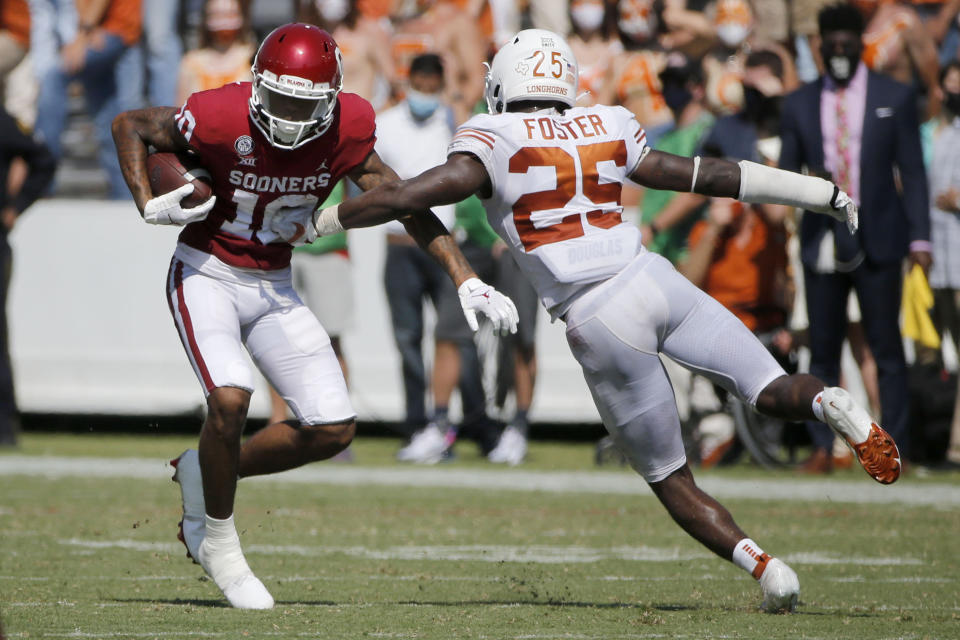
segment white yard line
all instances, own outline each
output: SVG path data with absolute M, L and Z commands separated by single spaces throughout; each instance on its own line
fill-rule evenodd
M 421 468 L 394 468 L 316 464 L 279 474 L 251 479 L 245 482 L 355 486 L 417 487 L 589 494 L 650 495 L 650 490 L 640 478 L 627 473 L 604 471 L 528 471 L 513 469 Z M 737 498 L 776 501 L 822 501 L 838 503 L 890 503 L 947 508 L 960 507 L 960 487 L 948 484 L 911 484 L 908 479 L 892 486 L 881 486 L 865 476 L 857 480 L 808 479 L 795 478 L 732 479 L 706 476 L 698 479 L 698 484 L 711 495 L 721 499 Z M 171 477 L 172 469 L 166 460 L 133 458 L 90 458 L 10 455 L 0 457 L 0 476 L 20 475 L 53 478 L 113 478 L 158 479 Z
M 559 545 L 555 546 L 539 545 L 416 545 L 373 548 L 359 546 L 250 545 L 245 546 L 245 552 L 252 555 L 296 555 L 308 557 L 319 557 L 339 554 L 368 559 L 399 561 L 407 560 L 424 561 L 437 561 L 510 562 L 540 564 L 563 564 L 588 563 L 612 560 L 653 563 L 687 561 L 712 558 L 712 554 L 701 552 L 680 553 L 677 548 L 655 548 L 646 546 L 601 548 Z M 798 565 L 908 566 L 923 564 L 919 558 L 901 556 L 887 557 L 853 556 L 843 553 L 815 552 L 797 552 L 782 556 L 787 562 Z M 91 540 L 78 538 L 60 539 L 60 544 L 83 549 L 122 549 L 145 552 L 172 552 L 179 548 L 177 543 L 145 542 L 127 539 L 109 540 Z

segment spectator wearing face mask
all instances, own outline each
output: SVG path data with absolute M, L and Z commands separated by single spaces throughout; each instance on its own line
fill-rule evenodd
M 790 91 L 798 85 L 792 56 L 779 41 L 766 35 L 751 3 L 746 0 L 717 0 L 706 9 L 711 18 L 715 46 L 703 61 L 706 75 L 707 104 L 716 114 L 727 115 L 740 111 L 744 106 L 744 96 L 741 83 L 744 61 L 751 52 L 759 50 L 772 51 L 780 57 L 784 87 Z
M 762 161 L 776 158 L 776 145 L 773 141 L 777 136 L 780 104 L 780 97 L 787 89 L 785 78 L 788 73 L 781 56 L 774 51 L 760 50 L 745 56 L 742 90 L 743 99 L 741 107 L 736 113 L 721 117 L 698 146 L 699 154 Z M 651 218 L 644 218 L 648 226 L 651 246 L 658 248 L 675 261 L 683 257 L 683 248 L 677 244 L 686 239 L 686 232 L 697 219 L 708 198 L 695 193 L 681 193 L 673 197 Z M 665 86 L 665 95 L 675 93 L 675 88 L 667 91 Z M 674 232 L 675 227 L 684 231 Z M 666 234 L 667 240 L 659 239 Z
M 614 60 L 611 83 L 598 98 L 598 102 L 605 104 L 619 104 L 631 111 L 644 126 L 648 142 L 652 144 L 673 125 L 673 117 L 662 96 L 659 75 L 666 63 L 667 53 L 659 39 L 664 30 L 659 6 L 652 0 L 619 0 L 617 4 L 616 25 L 625 52 Z
M 245 21 L 239 2 L 235 0 L 209 0 L 204 9 L 204 27 L 201 39 L 202 46 L 184 55 L 181 62 L 178 84 L 178 104 L 182 104 L 192 93 L 219 87 L 231 82 L 249 80 L 251 76 L 250 70 L 254 48 L 249 34 L 245 28 Z
M 847 328 L 846 304 L 849 290 L 856 291 L 867 341 L 877 363 L 882 416 L 880 421 L 901 446 L 900 454 L 909 457 L 907 370 L 899 324 L 903 259 L 929 270 L 931 262 L 929 197 L 920 141 L 915 94 L 910 88 L 871 71 L 862 63 L 864 19 L 851 5 L 838 4 L 824 8 L 818 16 L 825 76 L 785 97 L 782 113 L 780 167 L 799 171 L 802 167 L 829 176 L 860 206 L 860 227 L 855 236 L 821 216 L 804 214 L 800 229 L 800 251 L 805 283 L 811 354 L 810 373 L 833 385 L 839 381 L 841 348 Z M 816 448 L 807 466 L 809 470 L 830 471 L 833 436 L 811 424 L 807 425 Z
M 611 21 L 607 19 L 607 6 L 603 0 L 572 0 L 570 7 L 570 16 L 572 32 L 568 39 L 568 43 L 573 51 L 579 64 L 579 78 L 578 95 L 583 96 L 578 102 L 578 106 L 588 106 L 596 104 L 607 92 L 613 81 L 612 74 L 614 60 L 623 53 L 624 49 L 620 40 L 612 36 Z
M 380 111 L 389 101 L 393 67 L 389 45 L 389 34 L 380 22 L 362 14 L 357 0 L 298 0 L 297 17 L 299 21 L 318 25 L 332 35 L 341 51 L 343 60 L 344 90 L 360 95 L 372 103 L 376 111 Z

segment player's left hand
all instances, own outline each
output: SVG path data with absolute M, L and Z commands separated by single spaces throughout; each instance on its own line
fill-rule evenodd
M 318 238 L 314 222 L 316 207 L 311 205 L 280 207 L 274 214 L 270 223 L 270 229 L 274 232 L 284 241 L 296 246 L 311 243 Z
M 512 300 L 476 277 L 472 277 L 464 281 L 458 288 L 458 294 L 468 324 L 473 331 L 477 331 L 479 327 L 477 316 L 478 311 L 489 318 L 492 322 L 496 332 L 503 334 L 507 332 L 516 333 L 519 320 L 518 312 Z
M 858 208 L 849 195 L 835 186 L 834 195 L 830 203 L 830 209 L 824 212 L 842 222 L 846 222 L 848 230 L 852 235 L 858 230 Z

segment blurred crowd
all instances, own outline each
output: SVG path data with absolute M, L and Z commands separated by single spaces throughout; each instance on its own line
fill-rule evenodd
M 754 206 L 696 195 L 627 189 L 622 204 L 642 228 L 645 245 L 669 258 L 681 272 L 727 306 L 764 340 L 789 371 L 808 366 L 829 383 L 850 383 L 855 375 L 876 418 L 911 424 L 913 460 L 960 463 L 960 410 L 955 410 L 956 384 L 938 337 L 960 335 L 960 211 L 960 0 L 854 0 L 837 13 L 835 0 L 39 0 L 0 0 L 0 80 L 5 108 L 25 127 L 34 129 L 57 159 L 68 158 L 90 140 L 64 134 L 78 116 L 90 119 L 105 177 L 103 197 L 128 198 L 110 138 L 110 122 L 119 111 L 151 105 L 179 106 L 190 93 L 249 78 L 251 58 L 260 39 L 277 25 L 298 20 L 320 25 L 334 36 L 344 55 L 344 89 L 364 96 L 378 110 L 379 154 L 399 153 L 411 175 L 440 162 L 454 128 L 483 107 L 483 64 L 519 28 L 538 27 L 566 35 L 580 65 L 581 104 L 621 104 L 635 114 L 654 147 L 681 155 L 710 155 L 825 173 L 858 200 L 864 220 L 886 216 L 871 199 L 873 174 L 891 190 L 882 200 L 899 203 L 882 232 L 893 245 L 887 249 L 868 221 L 853 248 L 829 228 L 802 232 L 799 212 L 779 206 Z M 435 461 L 448 454 L 456 436 L 445 410 L 457 382 L 481 386 L 478 357 L 468 336 L 437 335 L 434 372 L 428 376 L 419 360 L 422 320 L 418 312 L 391 308 L 407 393 L 408 461 Z M 734 460 L 740 450 L 723 393 L 670 369 L 690 426 L 691 457 L 708 466 Z M 908 371 L 899 330 L 903 264 L 919 267 L 933 289 L 936 347 L 929 335 L 920 337 Z M 499 359 L 517 396 L 509 424 L 523 440 L 536 375 L 532 330 Z M 478 258 L 507 274 L 501 282 L 517 281 L 509 264 L 496 266 L 503 250 L 470 200 L 444 219 Z M 387 257 L 417 274 L 403 280 L 415 307 L 426 296 L 442 307 L 432 274 L 405 253 L 410 243 L 390 232 Z M 803 467 L 817 473 L 850 464 L 849 454 L 810 429 L 815 452 Z M 479 427 L 475 434 L 485 453 L 492 453 L 498 440 Z M 314 253 L 347 255 L 345 237 Z M 839 348 L 845 342 L 857 367 L 840 368 Z M 497 461 L 521 462 L 526 444 L 511 454 L 501 451 Z M 849 48 L 834 33 L 855 33 L 858 47 Z M 434 383 L 430 410 L 422 403 L 428 378 Z M 473 403 L 483 425 L 484 390 Z M 893 105 L 898 89 L 904 87 L 909 103 Z M 826 317 L 819 309 L 839 307 L 843 317 Z M 898 126 L 881 132 L 873 121 Z M 54 184 L 52 194 L 64 193 L 63 182 Z M 324 326 L 348 325 L 331 317 Z M 410 152 L 413 138 L 422 157 Z

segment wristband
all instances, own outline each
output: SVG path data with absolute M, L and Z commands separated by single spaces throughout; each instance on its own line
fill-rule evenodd
M 338 211 L 339 205 L 335 205 L 324 209 L 319 212 L 314 223 L 314 226 L 318 236 L 334 235 L 345 230 L 339 220 Z

